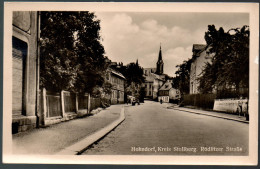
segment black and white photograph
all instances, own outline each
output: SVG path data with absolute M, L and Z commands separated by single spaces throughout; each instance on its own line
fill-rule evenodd
M 258 143 L 258 91 L 259 23 L 259 5 L 252 3 L 130 3 L 45 3 L 5 2 L 4 63 L 4 85 L 3 162 L 12 163 L 106 164 L 194 164 L 257 165 Z

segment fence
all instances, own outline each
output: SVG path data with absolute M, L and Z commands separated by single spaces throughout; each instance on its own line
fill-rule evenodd
M 78 98 L 78 108 L 79 110 L 84 109 L 88 109 L 88 95 L 86 94 L 84 95 L 79 95 Z
M 58 92 L 60 93 L 47 91 L 44 88 L 39 94 L 39 99 L 38 97 L 39 102 L 38 105 L 37 112 L 39 119 L 39 126 L 44 126 L 50 124 L 58 123 L 58 122 L 71 119 L 78 116 L 82 116 L 90 113 L 92 110 L 102 106 L 100 98 L 93 98 L 86 94 L 85 95 L 73 93 L 72 92 L 64 91 Z
M 47 110 L 46 115 L 47 118 L 51 117 L 62 116 L 61 105 L 61 97 L 59 93 L 46 92 L 46 106 Z
M 63 91 L 64 103 L 64 107 L 65 113 L 68 112 L 77 112 L 76 107 L 76 103 L 77 105 L 76 100 L 76 95 L 75 93 L 71 93 L 66 91 Z
M 90 111 L 92 111 L 92 110 L 97 108 L 100 107 L 101 107 L 101 99 L 99 98 L 95 98 L 91 97 L 90 99 L 90 103 L 91 107 L 90 105 Z

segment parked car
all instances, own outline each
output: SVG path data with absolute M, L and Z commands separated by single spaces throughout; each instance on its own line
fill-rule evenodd
M 134 106 L 135 106 L 136 101 L 134 97 L 133 97 L 131 102 L 133 107 Z
M 132 106 L 134 106 L 136 104 L 140 105 L 140 103 L 139 99 L 134 98 L 132 101 Z

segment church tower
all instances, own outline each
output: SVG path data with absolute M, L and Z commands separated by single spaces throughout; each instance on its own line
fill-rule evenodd
M 162 58 L 161 45 L 160 46 L 159 54 L 158 58 L 156 70 L 156 74 L 160 75 L 163 74 L 163 68 L 164 64 Z

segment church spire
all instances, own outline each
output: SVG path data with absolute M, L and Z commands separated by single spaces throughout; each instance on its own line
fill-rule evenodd
M 161 48 L 161 44 L 160 42 L 160 46 L 159 53 L 158 62 L 161 61 L 162 61 L 162 57 Z
M 164 64 L 162 59 L 161 44 L 160 42 L 159 56 L 158 57 L 157 65 L 156 74 L 160 74 L 159 75 L 163 74 L 163 66 Z

